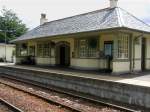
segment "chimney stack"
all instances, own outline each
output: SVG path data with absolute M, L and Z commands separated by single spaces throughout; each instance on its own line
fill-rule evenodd
M 118 0 L 110 0 L 110 8 L 114 8 L 118 6 Z
M 44 24 L 44 23 L 48 22 L 48 19 L 46 19 L 46 14 L 42 13 L 41 16 L 40 21 L 40 25 Z

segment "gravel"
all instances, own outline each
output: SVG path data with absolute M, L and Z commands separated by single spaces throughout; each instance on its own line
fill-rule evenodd
M 5 82 L 6 82 L 10 84 L 18 87 L 31 92 L 41 95 L 47 98 L 52 99 L 65 104 L 68 105 L 70 105 L 79 109 L 83 111 L 84 112 L 122 112 L 120 111 L 112 108 L 108 108 L 108 107 L 95 104 L 85 101 L 82 99 L 72 97 L 62 94 L 58 93 L 48 90 L 43 89 L 30 85 L 25 84 L 18 82 L 10 80 L 6 80 L 5 78 Z M 24 102 L 30 102 L 32 103 L 28 103 L 31 104 L 26 107 L 31 107 L 31 108 L 36 106 L 36 105 L 32 105 L 38 102 L 35 100 L 36 102 L 32 102 L 33 100 L 32 101 L 26 98 L 30 95 L 26 95 L 26 97 L 23 94 L 21 98 L 22 99 L 17 98 L 17 99 L 22 100 L 19 104 L 23 101 Z M 48 108 L 48 106 L 44 104 L 43 106 L 42 104 L 37 106 L 41 106 L 39 108 Z M 7 87 L 7 90 L 12 89 Z M 4 78 L 3 80 L 1 79 L 0 81 L 4 81 Z M 0 92 L 0 98 L 2 93 Z M 24 105 L 25 104 L 21 104 L 25 106 L 26 106 L 26 104 Z M 9 97 L 9 94 L 5 95 L 7 96 L 8 95 Z M 41 112 L 45 112 L 47 111 L 43 111 Z M 55 112 L 59 112 L 61 111 L 57 111 Z M 17 92 L 16 95 L 14 96 L 17 96 Z M 14 95 L 13 93 L 12 97 Z M 56 111 L 51 111 L 54 112 Z M 40 109 L 36 109 L 38 110 Z M 39 111 L 35 111 L 37 112 Z M 66 110 L 65 112 L 67 112 Z M 1 88 L 0 90 L 1 91 Z
M 21 91 L 19 91 L 15 89 L 9 87 L 2 84 L 0 84 L 0 97 L 6 100 L 16 106 L 22 110 L 26 112 L 69 112 L 69 111 L 59 107 L 60 106 L 52 105 L 40 99 L 30 95 Z

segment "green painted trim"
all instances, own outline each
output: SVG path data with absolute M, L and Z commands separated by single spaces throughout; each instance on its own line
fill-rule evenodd
M 132 60 L 136 61 L 140 61 L 142 59 L 140 58 L 135 58 Z
M 29 56 L 27 56 L 16 56 L 16 58 L 25 58 Z
M 128 59 L 114 59 L 113 62 L 130 62 L 130 60 Z
M 150 58 L 146 58 L 146 60 L 150 60 Z
M 34 58 L 52 58 L 50 57 L 45 57 L 47 56 L 43 57 L 38 56 Z
M 92 58 L 88 57 L 83 58 L 85 57 L 82 58 L 80 57 L 76 57 L 71 59 L 95 59 L 99 60 L 104 58 L 96 58 L 92 57 L 94 58 L 90 57 Z
M 22 40 L 14 40 L 10 42 L 15 43 L 23 41 L 34 40 L 36 39 L 47 38 L 57 37 L 60 36 L 58 37 L 67 36 L 75 35 L 80 34 L 89 33 L 93 32 L 91 33 L 98 32 L 103 32 L 101 31 L 105 32 L 103 31 L 109 31 L 122 30 L 129 30 L 138 32 L 143 33 L 150 34 L 150 32 L 142 31 L 130 28 L 124 27 L 118 27 L 114 28 L 110 28 L 106 29 L 95 30 L 82 32 L 74 33 L 64 34 L 51 36 L 45 37 L 40 37 L 28 39 Z
M 133 54 L 132 50 L 133 44 L 133 34 L 130 34 L 129 41 L 129 55 L 130 67 L 130 72 L 132 72 L 132 58 Z

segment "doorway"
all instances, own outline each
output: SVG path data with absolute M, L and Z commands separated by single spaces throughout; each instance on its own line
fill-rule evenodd
M 146 57 L 146 39 L 144 38 L 142 38 L 142 47 L 141 51 L 142 49 L 141 56 L 141 68 L 143 72 L 146 68 L 145 65 L 146 67 L 146 61 L 145 63 Z
M 112 71 L 112 67 L 113 53 L 113 41 L 105 41 L 104 44 L 104 53 L 105 57 L 107 60 L 107 67 L 108 71 L 112 72 L 110 71 Z
M 65 50 L 66 50 L 64 46 L 60 46 L 60 65 L 65 65 Z
M 62 42 L 58 44 L 57 49 L 57 54 L 56 58 L 57 62 L 57 65 L 62 66 L 69 66 L 70 64 L 70 45 L 66 42 Z

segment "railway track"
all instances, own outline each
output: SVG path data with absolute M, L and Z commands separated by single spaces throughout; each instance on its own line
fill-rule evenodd
M 1 98 L 0 99 L 0 104 L 2 108 L 2 109 L 0 107 L 1 111 L 3 109 L 4 109 L 10 112 L 24 112 L 18 108 L 5 100 Z
M 32 93 L 33 92 L 27 91 L 25 90 L 14 86 L 6 83 L 4 82 L 0 82 L 0 84 L 2 84 L 10 87 L 17 90 L 21 91 L 25 93 L 27 93 L 31 95 L 41 99 L 51 104 L 52 104 L 63 107 L 64 108 L 65 108 L 74 112 L 81 112 L 83 111 L 76 108 L 66 105 L 64 105 L 64 104 L 51 99 L 49 99 L 41 95 Z M 16 112 L 21 112 L 19 111 L 13 111 Z
M 117 105 L 102 101 L 93 99 L 85 96 L 81 96 L 76 94 L 71 93 L 73 92 L 68 92 L 67 90 L 67 92 L 63 90 L 55 88 L 44 87 L 46 89 L 50 89 L 48 90 L 54 91 L 58 93 L 67 95 L 78 98 L 83 99 L 87 101 L 102 105 L 112 108 L 119 110 L 122 112 L 143 112 L 141 111 L 140 111 L 129 108 L 122 106 Z M 83 111 L 77 108 L 75 108 L 71 106 L 69 106 L 64 104 L 51 99 L 49 99 L 45 97 L 44 97 L 41 95 L 35 94 L 29 91 L 24 90 L 20 88 L 10 85 L 6 83 L 3 83 L 4 84 L 15 89 L 20 90 L 26 93 L 28 93 L 32 95 L 42 99 L 50 103 L 52 103 L 56 105 L 58 105 L 65 108 L 75 112 L 81 112 Z M 12 80 L 18 81 L 22 83 L 26 83 L 26 84 L 35 86 L 41 88 L 41 87 L 43 88 L 43 86 L 42 86 L 36 82 L 28 80 L 21 79 L 16 77 L 13 77 L 8 75 L 6 77 L 6 75 L 1 77 L 6 78 Z M 0 82 L 1 83 L 3 82 Z

